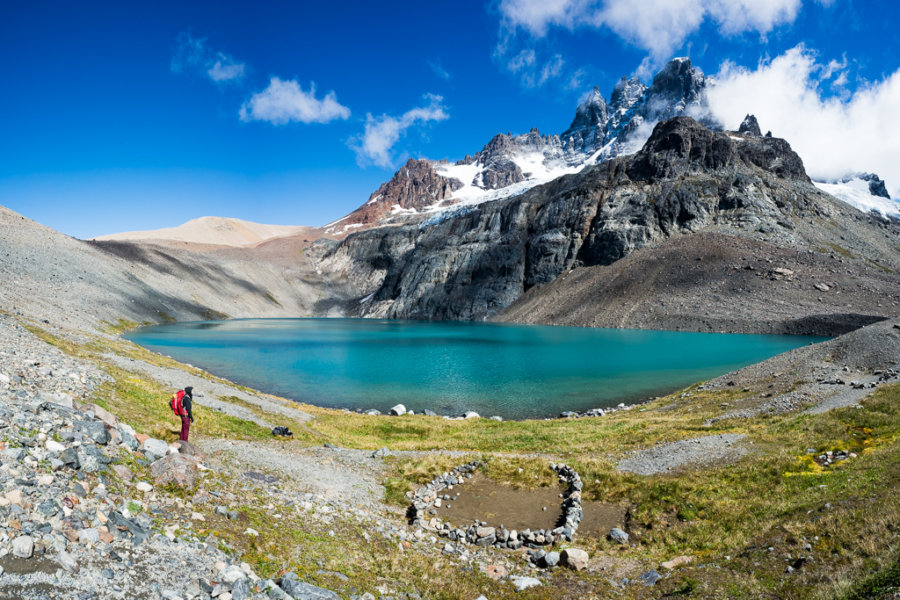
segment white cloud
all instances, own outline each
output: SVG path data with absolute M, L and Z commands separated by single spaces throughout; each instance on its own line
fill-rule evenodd
M 170 64 L 171 70 L 176 73 L 187 71 L 193 71 L 204 74 L 216 83 L 233 82 L 241 80 L 245 73 L 245 64 L 237 61 L 229 55 L 223 52 L 210 49 L 205 38 L 194 38 L 189 32 L 183 32 L 176 38 L 176 48 Z
M 403 115 L 396 117 L 384 114 L 378 117 L 367 114 L 365 129 L 362 135 L 350 140 L 350 145 L 357 154 L 357 161 L 362 167 L 371 164 L 387 168 L 394 166 L 393 148 L 410 127 L 427 123 L 431 121 L 442 121 L 449 118 L 444 106 L 442 96 L 428 94 L 424 97 L 428 102 L 427 106 L 417 107 L 406 111 Z
M 294 121 L 305 123 L 324 123 L 338 119 L 348 119 L 351 110 L 337 101 L 335 93 L 331 91 L 320 100 L 315 97 L 315 84 L 311 82 L 309 92 L 304 91 L 294 79 L 285 81 L 273 76 L 267 88 L 255 94 L 243 104 L 239 113 L 242 121 L 258 120 L 267 121 L 278 126 Z
M 778 25 L 793 22 L 799 11 L 802 0 L 501 0 L 500 7 L 505 34 L 522 28 L 535 38 L 545 37 L 551 27 L 562 27 L 572 30 L 579 27 L 608 28 L 628 42 L 649 52 L 653 60 L 658 62 L 665 59 L 708 19 L 716 23 L 722 35 L 733 35 L 751 31 L 764 35 Z
M 501 0 L 500 11 L 507 23 L 513 27 L 519 26 L 527 30 L 533 35 L 540 37 L 545 35 L 549 25 L 563 26 L 571 29 L 585 21 L 592 11 L 596 2 L 591 0 Z
M 609 28 L 626 41 L 650 52 L 651 56 L 657 61 L 669 58 L 673 50 L 691 33 L 699 27 L 704 17 L 703 0 L 606 0 L 595 21 Z
M 443 67 L 440 60 L 431 60 L 427 61 L 428 65 L 434 73 L 436 75 L 442 79 L 447 80 L 451 79 L 451 74 Z
M 892 196 L 900 197 L 900 119 L 896 110 L 900 103 L 900 68 L 882 81 L 862 86 L 853 94 L 843 93 L 838 89 L 847 79 L 842 64 L 819 64 L 814 53 L 799 45 L 770 61 L 761 63 L 754 70 L 727 64 L 722 67 L 708 93 L 710 107 L 716 117 L 729 129 L 736 128 L 747 113 L 755 114 L 763 131 L 771 130 L 774 136 L 785 138 L 802 158 L 809 174 L 815 179 L 831 179 L 856 171 L 876 172 L 885 180 Z M 838 95 L 828 94 L 829 87 Z
M 233 58 L 222 53 L 218 53 L 216 60 L 212 66 L 206 70 L 208 75 L 213 81 L 219 82 L 239 79 L 243 77 L 245 69 L 245 65 L 234 61 Z

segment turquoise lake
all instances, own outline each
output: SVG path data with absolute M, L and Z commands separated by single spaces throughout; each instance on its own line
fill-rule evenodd
M 251 319 L 170 324 L 141 328 L 128 336 L 131 341 L 250 387 L 303 402 L 326 407 L 387 410 L 398 402 L 417 412 L 427 409 L 446 415 L 459 415 L 468 410 L 515 419 L 555 416 L 564 411 L 580 411 L 645 400 L 825 338 L 535 326 L 477 323 L 417 322 L 361 319 Z

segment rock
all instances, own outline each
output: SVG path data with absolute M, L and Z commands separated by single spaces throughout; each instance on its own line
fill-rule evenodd
M 136 484 L 136 490 L 143 492 L 148 492 L 152 491 L 153 487 L 152 485 L 145 481 L 141 481 Z
M 101 421 L 80 421 L 77 426 L 80 431 L 98 444 L 103 445 L 107 444 L 110 440 L 110 436 L 105 423 Z
M 289 572 L 284 575 L 280 581 L 280 587 L 288 594 L 296 600 L 340 600 L 340 596 L 329 590 L 322 588 L 300 581 L 294 573 Z
M 96 418 L 99 419 L 108 426 L 112 428 L 118 427 L 119 422 L 117 417 L 112 414 L 105 409 L 96 404 L 90 404 L 89 407 L 93 411 Z
M 129 468 L 124 465 L 120 464 L 116 464 L 111 467 L 112 471 L 121 479 L 127 482 L 133 480 L 133 473 Z
M 77 453 L 74 448 L 69 448 L 60 453 L 59 459 L 63 465 L 75 469 L 80 469 L 80 464 Z
M 131 433 L 121 428 L 120 427 L 120 432 L 122 443 L 131 450 L 134 451 L 139 448 L 140 444 L 135 436 Z
M 763 137 L 757 120 L 755 116 L 756 115 L 748 114 L 739 126 L 738 132 L 747 135 L 755 137 Z
M 646 586 L 653 586 L 661 579 L 661 575 L 654 569 L 639 576 L 639 580 Z
M 22 491 L 18 489 L 12 489 L 5 493 L 3 497 L 8 503 L 20 506 L 25 506 L 25 499 L 24 495 Z
M 690 563 L 694 558 L 690 556 L 686 556 L 682 555 L 665 562 L 661 563 L 660 567 L 664 569 L 671 570 L 683 565 Z
M 239 579 L 233 583 L 231 592 L 232 596 L 232 600 L 249 600 L 252 595 L 250 584 L 247 579 Z
M 382 414 L 379 410 L 375 409 L 369 409 L 365 411 L 364 410 L 364 414 L 371 416 L 379 416 Z
M 395 416 L 400 416 L 404 415 L 407 411 L 406 412 L 406 407 L 402 404 L 398 404 L 393 407 L 389 410 L 390 415 Z
M 426 408 L 425 410 L 424 408 L 423 414 L 426 416 L 438 416 L 436 412 L 432 410 Z
M 78 539 L 80 543 L 85 543 L 98 544 L 100 541 L 99 531 L 94 528 L 86 528 L 78 531 Z
M 140 450 L 146 454 L 150 454 L 155 458 L 160 458 L 167 455 L 169 447 L 167 443 L 162 440 L 152 438 L 148 438 L 139 446 Z
M 463 418 L 465 419 L 480 418 L 480 416 L 477 412 L 473 411 L 467 411 L 463 414 Z
M 63 452 L 65 449 L 64 445 L 51 439 L 47 439 L 44 444 L 45 448 L 50 452 L 59 453 Z
M 517 591 L 523 591 L 533 587 L 537 587 L 542 585 L 541 581 L 534 577 L 520 576 L 513 576 L 511 579 L 513 585 Z
M 487 565 L 482 569 L 486 576 L 495 581 L 498 581 L 506 577 L 508 573 L 506 568 L 501 565 L 491 564 L 492 565 Z
M 31 558 L 34 551 L 34 539 L 29 535 L 23 535 L 14 539 L 12 543 L 12 552 L 14 556 L 21 558 Z
M 553 551 L 546 554 L 543 558 L 544 563 L 546 567 L 553 567 L 557 565 L 560 561 L 560 553 Z
M 619 528 L 612 528 L 608 535 L 608 538 L 613 541 L 620 544 L 627 544 L 629 540 L 629 536 L 626 532 Z
M 172 444 L 176 449 L 179 454 L 195 457 L 197 460 L 202 462 L 204 460 L 204 456 L 201 450 L 195 445 L 187 441 L 178 440 Z
M 247 574 L 237 565 L 230 565 L 220 574 L 222 581 L 229 584 L 234 584 L 237 580 L 247 579 Z
M 371 454 L 372 459 L 373 458 L 382 458 L 389 455 L 390 451 L 386 447 L 382 447 Z
M 577 571 L 583 570 L 587 567 L 589 558 L 588 553 L 584 550 L 576 548 L 567 548 L 561 554 L 561 560 L 563 565 Z
M 186 489 L 193 489 L 199 480 L 200 475 L 196 459 L 182 454 L 173 454 L 159 459 L 150 465 L 150 472 L 156 486 L 164 486 L 170 484 Z
M 73 556 L 64 550 L 60 550 L 56 556 L 56 561 L 67 571 L 73 573 L 77 573 L 79 569 L 78 563 Z

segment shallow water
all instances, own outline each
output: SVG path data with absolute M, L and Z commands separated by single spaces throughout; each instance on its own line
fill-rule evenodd
M 553 417 L 563 411 L 607 407 L 647 399 L 824 338 L 510 325 L 485 323 L 440 323 L 360 319 L 254 319 L 168 324 L 139 329 L 127 336 L 136 343 L 256 389 L 320 406 L 386 410 L 399 402 L 418 412 L 428 408 L 440 414 L 456 415 L 471 409 L 484 416 L 499 415 L 505 418 Z

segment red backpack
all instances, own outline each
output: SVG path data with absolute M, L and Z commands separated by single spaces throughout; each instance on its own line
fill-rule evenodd
M 169 404 L 175 415 L 180 417 L 182 416 L 186 416 L 187 414 L 183 407 L 182 400 L 186 393 L 182 390 L 178 390 L 172 397 Z

